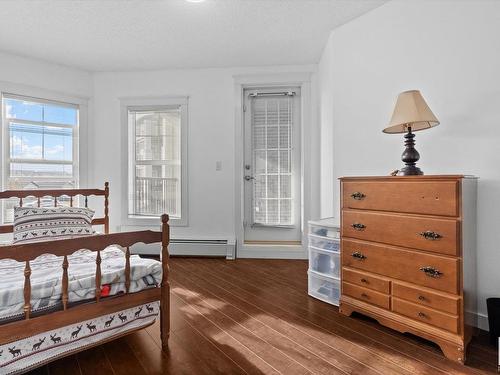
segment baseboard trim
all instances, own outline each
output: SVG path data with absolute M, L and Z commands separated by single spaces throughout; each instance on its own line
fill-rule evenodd
M 237 258 L 262 259 L 307 259 L 308 256 L 307 252 L 302 245 L 257 245 L 243 244 L 242 246 L 237 248 L 236 254 Z
M 489 330 L 489 326 L 488 319 L 487 315 L 482 314 L 468 311 L 466 311 L 465 316 L 465 321 L 472 326 L 479 328 L 484 331 L 488 332 Z
M 208 242 L 189 240 L 178 240 L 179 242 L 173 239 L 168 248 L 170 255 L 174 256 L 205 257 L 223 257 L 227 259 L 235 259 L 235 245 L 233 241 L 206 241 Z M 153 255 L 160 255 L 160 248 L 159 244 L 154 244 L 148 245 L 140 243 L 133 246 L 131 250 L 134 254 Z
M 300 246 L 302 245 L 300 241 L 271 241 L 251 240 L 245 240 L 243 245 L 253 245 L 266 246 L 270 245 L 275 246 L 282 246 L 280 245 L 289 246 Z

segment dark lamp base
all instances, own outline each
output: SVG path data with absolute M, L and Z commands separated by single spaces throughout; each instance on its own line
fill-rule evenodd
M 422 175 L 424 174 L 422 170 L 419 168 L 415 166 L 409 165 L 411 166 L 406 166 L 399 171 L 398 174 L 400 176 Z
M 405 163 L 405 167 L 399 171 L 398 175 L 402 176 L 417 175 L 423 175 L 423 172 L 416 166 L 416 162 L 419 160 L 420 156 L 418 152 L 414 147 L 415 144 L 414 139 L 415 135 L 411 132 L 411 127 L 408 127 L 408 133 L 405 134 L 405 149 L 402 155 L 401 160 Z

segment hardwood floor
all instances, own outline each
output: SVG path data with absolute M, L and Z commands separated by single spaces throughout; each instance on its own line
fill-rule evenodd
M 170 348 L 168 354 L 161 351 L 158 324 L 107 344 L 60 360 L 32 372 L 32 374 L 78 374 L 82 375 L 163 374 L 341 374 L 473 374 L 496 373 L 497 354 L 496 349 L 487 345 L 487 338 L 481 335 L 471 343 L 466 367 L 446 360 L 435 345 L 413 336 L 400 334 L 359 315 L 350 319 L 339 314 L 337 308 L 307 296 L 307 263 L 303 261 L 263 260 L 245 260 L 229 261 L 214 259 L 192 259 L 174 258 L 171 262 L 172 308 Z

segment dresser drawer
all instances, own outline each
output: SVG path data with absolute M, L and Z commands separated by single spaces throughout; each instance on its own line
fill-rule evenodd
M 388 279 L 369 274 L 364 272 L 358 271 L 344 267 L 342 273 L 342 279 L 353 284 L 355 284 L 387 294 L 391 293 L 390 292 L 390 282 Z
M 390 296 L 365 288 L 346 282 L 342 282 L 342 293 L 346 295 L 371 304 L 379 306 L 386 309 L 390 309 Z
M 392 304 L 392 310 L 397 313 L 414 319 L 454 333 L 459 333 L 459 317 L 437 311 L 423 306 L 421 306 L 393 297 Z
M 459 259 L 423 253 L 381 244 L 377 244 L 363 241 L 348 239 L 343 239 L 341 244 L 342 248 L 342 266 L 370 272 L 380 275 L 401 280 L 443 291 L 455 294 L 458 294 L 459 280 L 458 272 L 459 268 Z M 430 267 L 441 273 L 433 276 L 431 272 L 424 272 L 423 267 Z
M 343 204 L 344 208 L 387 211 L 406 213 L 425 214 L 443 216 L 458 216 L 458 181 L 417 181 L 411 182 L 394 180 L 388 181 L 355 181 L 343 182 L 342 188 Z
M 441 293 L 424 290 L 421 288 L 407 285 L 396 282 L 393 282 L 392 295 L 399 298 L 421 305 L 423 305 L 454 315 L 458 315 L 460 310 L 459 306 L 460 298 L 457 296 L 448 296 Z
M 457 220 L 453 219 L 445 219 L 380 213 L 349 210 L 342 210 L 342 236 L 378 242 L 423 250 L 450 255 L 459 255 L 459 248 L 457 239 L 459 231 L 459 224 Z M 432 233 L 436 234 L 440 238 L 433 238 Z

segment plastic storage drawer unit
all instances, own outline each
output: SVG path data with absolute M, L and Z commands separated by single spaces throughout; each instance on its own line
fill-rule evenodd
M 340 230 L 339 226 L 334 219 L 323 219 L 309 222 L 309 247 L 308 252 L 309 258 L 308 285 L 309 295 L 328 303 L 338 306 L 340 297 L 340 250 Z

